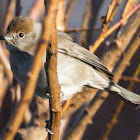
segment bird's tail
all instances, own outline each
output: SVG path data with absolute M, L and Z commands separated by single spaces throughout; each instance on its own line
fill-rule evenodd
M 109 90 L 116 92 L 125 99 L 130 102 L 139 106 L 140 104 L 140 95 L 134 93 L 130 91 L 129 91 L 126 89 L 114 83 L 113 82 L 109 88 Z

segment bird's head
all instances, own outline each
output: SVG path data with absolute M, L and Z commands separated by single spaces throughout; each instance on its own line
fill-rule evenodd
M 16 17 L 12 20 L 11 21 L 8 26 L 7 31 L 5 36 L 1 36 L 0 39 L 1 40 L 5 40 L 6 42 L 9 46 L 13 46 L 19 49 L 20 50 L 25 51 L 29 51 L 33 49 L 32 47 L 33 45 L 35 49 L 35 44 L 36 46 L 39 39 L 41 32 L 42 28 L 41 24 L 36 22 L 31 19 L 26 17 L 19 16 L 17 17 Z

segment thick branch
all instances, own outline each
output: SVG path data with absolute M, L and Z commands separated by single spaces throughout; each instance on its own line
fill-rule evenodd
M 25 87 L 26 87 L 22 98 L 20 103 L 19 104 L 17 109 L 9 125 L 9 129 L 7 133 L 4 135 L 2 139 L 5 140 L 13 139 L 13 138 L 17 131 L 23 119 L 23 118 L 25 111 L 29 105 L 32 99 L 34 92 L 38 76 L 39 73 L 41 68 L 42 68 L 42 62 L 44 54 L 45 51 L 48 45 L 50 37 L 52 26 L 52 24 L 51 23 L 54 18 L 56 14 L 56 11 L 54 11 L 56 8 L 56 6 L 53 6 L 49 8 L 49 11 L 47 15 L 45 16 L 44 21 L 44 28 L 42 36 L 39 47 L 38 47 L 34 57 L 33 64 L 30 73 L 27 75 L 29 75 L 29 79 L 28 79 Z M 52 0 L 52 2 L 56 4 L 55 0 Z
M 47 50 L 47 56 L 46 60 L 47 64 L 47 78 L 49 90 L 50 96 L 50 128 L 49 128 L 53 134 L 48 133 L 50 134 L 48 136 L 49 140 L 59 140 L 60 138 L 60 132 L 61 114 L 61 110 L 60 93 L 60 89 L 58 81 L 57 72 L 57 38 L 56 21 L 56 15 L 58 8 L 59 0 L 51 0 L 49 6 L 47 4 L 48 8 L 48 11 L 46 12 L 52 15 L 52 18 L 49 24 L 50 24 L 51 28 L 51 33 L 52 33 L 50 37 L 50 44 L 48 49 Z

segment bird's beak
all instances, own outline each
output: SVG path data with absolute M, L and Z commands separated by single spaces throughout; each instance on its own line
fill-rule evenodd
M 0 40 L 4 40 L 8 41 L 14 39 L 12 37 L 4 36 L 0 36 Z
M 5 40 L 5 37 L 4 36 L 0 36 L 0 40 Z

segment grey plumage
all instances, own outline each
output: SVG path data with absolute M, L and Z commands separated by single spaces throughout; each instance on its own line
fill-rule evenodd
M 102 90 L 113 91 L 117 93 L 128 101 L 135 104 L 140 104 L 140 96 L 134 93 L 129 91 L 114 83 L 110 80 L 113 76 L 104 65 L 100 62 L 99 58 L 84 48 L 73 42 L 73 40 L 65 33 L 58 31 L 58 62 L 57 67 L 58 77 L 59 83 L 61 87 L 61 101 L 67 100 L 76 93 L 81 91 L 83 87 L 87 86 L 92 88 L 96 88 Z M 9 26 L 7 33 L 5 37 L 7 49 L 9 50 L 10 54 L 10 60 L 11 68 L 13 72 L 15 77 L 20 83 L 24 88 L 27 78 L 27 74 L 31 67 L 32 63 L 32 58 L 36 49 L 39 38 L 41 34 L 42 26 L 41 24 L 36 22 L 32 21 L 32 27 L 25 32 L 22 30 L 25 36 L 22 38 L 19 37 L 19 33 L 22 31 L 17 30 L 15 31 L 14 27 L 18 26 L 26 21 L 26 26 L 28 26 L 28 24 L 31 20 L 24 17 L 16 17 L 12 22 L 12 30 Z M 46 81 L 46 77 L 44 68 L 42 65 L 42 69 L 40 73 L 35 93 L 43 98 L 48 97 L 45 95 L 47 82 Z M 44 63 L 45 61 L 45 54 L 44 56 Z M 22 24 L 21 27 L 25 27 Z M 30 20 L 28 22 L 25 20 Z M 17 27 L 20 29 L 22 28 Z

